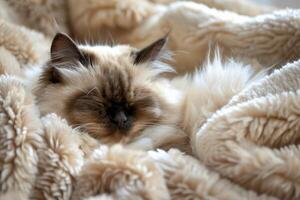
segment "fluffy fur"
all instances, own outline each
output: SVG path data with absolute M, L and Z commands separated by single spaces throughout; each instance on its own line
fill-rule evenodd
M 53 58 L 41 72 L 35 92 L 40 109 L 42 114 L 54 112 L 59 115 L 67 119 L 71 125 L 89 133 L 93 137 L 106 144 L 123 143 L 131 143 L 137 136 L 142 135 L 150 139 L 149 143 L 147 148 L 161 147 L 167 143 L 173 143 L 173 141 L 185 137 L 178 125 L 179 120 L 178 111 L 178 107 L 181 97 L 178 91 L 170 87 L 170 83 L 164 79 L 159 79 L 159 74 L 171 70 L 166 65 L 159 64 L 150 57 L 154 52 L 151 45 L 142 51 L 126 46 L 87 46 L 87 45 L 76 47 L 71 43 L 63 47 L 65 52 L 72 45 L 68 56 L 62 52 L 56 52 Z M 72 60 L 77 50 L 88 58 L 81 62 L 75 58 Z M 56 45 L 66 45 L 58 43 L 64 42 L 68 43 L 69 39 L 62 35 L 62 40 L 52 44 L 52 50 L 55 51 Z M 120 117 L 126 118 L 126 124 L 122 124 L 123 122 L 118 121 Z M 155 137 L 149 136 L 155 133 Z M 71 60 L 67 57 L 72 56 Z M 159 47 L 155 46 L 154 50 Z
M 186 134 L 185 139 L 188 139 L 188 143 L 192 140 L 194 140 L 194 136 L 196 132 L 206 121 L 209 118 L 218 110 L 228 103 L 234 95 L 242 91 L 243 89 L 248 87 L 266 75 L 266 70 L 256 70 L 249 65 L 230 60 L 223 62 L 218 51 L 217 51 L 212 62 L 208 61 L 201 69 L 191 74 L 183 76 L 180 76 L 168 81 L 170 87 L 178 92 L 182 98 L 179 103 L 177 113 L 180 117 L 177 126 Z M 162 128 L 163 127 L 156 127 L 155 131 L 152 130 L 152 134 L 148 134 L 153 138 L 174 142 L 170 136 L 163 137 L 159 134 Z M 149 138 L 143 134 L 139 134 L 138 138 L 132 145 L 139 144 L 139 146 L 146 146 Z M 184 151 L 189 152 L 189 147 Z

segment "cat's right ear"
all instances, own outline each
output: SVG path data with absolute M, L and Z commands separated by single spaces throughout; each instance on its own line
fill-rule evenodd
M 57 33 L 53 39 L 50 50 L 50 59 L 49 66 L 46 70 L 42 78 L 42 79 L 47 81 L 51 83 L 60 83 L 63 81 L 62 76 L 59 71 L 58 69 L 61 68 L 76 68 L 79 64 L 80 63 L 84 66 L 88 66 L 91 62 L 91 57 L 85 54 L 81 51 L 73 40 L 67 35 L 63 33 Z
M 79 61 L 80 62 L 84 61 L 84 56 L 77 46 L 75 42 L 67 35 L 63 33 L 57 33 L 53 39 L 50 51 L 51 55 L 51 60 L 52 64 L 55 64 L 58 68 L 60 64 L 66 67 L 66 66 L 74 64 Z

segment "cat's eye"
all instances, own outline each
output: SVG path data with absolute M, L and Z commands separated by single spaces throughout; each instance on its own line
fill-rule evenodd
M 57 69 L 55 68 L 54 67 L 51 75 L 50 80 L 53 84 L 56 84 L 61 82 L 62 78 Z
M 57 84 L 62 82 L 62 78 L 58 70 L 54 67 L 48 67 L 43 73 L 41 77 L 40 76 L 40 81 L 44 82 L 48 84 L 50 83 L 51 84 Z
M 126 103 L 125 106 L 126 109 L 129 110 L 130 110 L 130 104 Z
M 104 117 L 108 114 L 102 110 L 98 110 L 98 113 L 100 117 Z

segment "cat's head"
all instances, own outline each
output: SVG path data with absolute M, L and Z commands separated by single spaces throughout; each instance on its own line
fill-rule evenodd
M 165 97 L 169 95 L 156 83 L 160 73 L 171 70 L 166 66 L 161 64 L 155 64 L 157 59 L 160 55 L 167 38 L 160 39 L 143 49 L 139 50 L 125 45 L 115 46 L 98 46 L 78 45 L 70 38 L 66 35 L 58 33 L 53 40 L 51 48 L 51 59 L 45 68 L 41 75 L 37 89 L 35 90 L 40 109 L 43 114 L 54 112 L 67 119 L 70 124 L 75 127 L 79 127 L 104 143 L 127 142 L 136 136 L 142 131 L 154 125 L 167 122 L 171 108 Z

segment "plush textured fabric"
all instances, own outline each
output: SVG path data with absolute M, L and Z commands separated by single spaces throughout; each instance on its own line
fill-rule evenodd
M 24 25 L 30 28 L 41 32 L 48 36 L 53 36 L 58 30 L 68 32 L 68 19 L 67 2 L 60 0 L 24 0 L 20 1 L 10 0 L 1 0 L 0 3 L 1 8 L 0 11 L 0 17 L 12 23 L 20 25 Z
M 213 167 L 216 171 L 234 181 L 247 188 L 263 193 L 271 193 L 281 199 L 295 199 L 295 195 L 300 193 L 298 167 L 300 163 L 298 158 L 299 148 L 298 144 L 299 140 L 298 132 L 300 128 L 299 124 L 299 93 L 300 80 L 299 77 L 300 62 L 299 61 L 286 65 L 280 70 L 275 72 L 257 84 L 234 97 L 230 103 L 211 117 L 207 123 L 197 132 L 193 141 L 195 153 L 200 160 L 208 166 Z
M 164 35 L 169 34 L 169 40 L 168 47 L 173 53 L 174 62 L 170 63 L 181 73 L 193 70 L 195 66 L 199 66 L 206 60 L 208 49 L 213 50 L 216 45 L 222 49 L 224 55 L 231 57 L 239 58 L 244 61 L 252 64 L 257 62 L 265 67 L 280 66 L 299 57 L 299 51 L 293 51 L 294 47 L 299 45 L 298 37 L 299 21 L 299 12 L 292 10 L 285 10 L 270 14 L 264 14 L 254 17 L 248 17 L 247 13 L 239 14 L 234 12 L 217 10 L 206 5 L 190 1 L 171 2 L 167 4 L 153 4 L 147 1 L 135 1 L 132 3 L 129 1 L 108 1 L 96 1 L 90 4 L 83 3 L 86 1 L 77 1 L 76 8 L 70 10 L 73 30 L 76 36 L 81 39 L 86 40 L 90 39 L 93 40 L 112 41 L 123 43 L 128 43 L 137 47 L 141 47 Z M 228 1 L 207 1 L 207 4 L 217 7 L 221 2 L 225 5 L 232 8 L 239 8 L 241 2 L 247 3 L 247 1 L 238 1 L 235 3 Z M 250 6 L 244 6 L 245 10 L 250 9 Z M 78 2 L 82 2 L 82 5 L 77 7 Z M 117 11 L 114 13 L 110 12 L 113 9 Z
M 0 170 L 0 199 L 75 199 L 98 200 L 129 199 L 220 199 L 228 200 L 237 199 L 300 199 L 300 152 L 299 147 L 300 117 L 300 61 L 290 62 L 299 59 L 299 42 L 300 10 L 285 10 L 266 14 L 271 8 L 259 7 L 246 1 L 233 1 L 200 0 L 192 2 L 174 2 L 170 0 L 135 1 L 131 0 L 49 1 L 24 1 L 2 0 L 0 4 Z M 105 39 L 110 31 L 115 41 L 141 46 L 172 30 L 169 34 L 169 49 L 174 51 L 174 64 L 179 72 L 193 71 L 196 65 L 203 63 L 209 50 L 208 45 L 216 43 L 221 49 L 222 56 L 232 56 L 261 68 L 268 68 L 274 65 L 280 68 L 245 88 L 246 84 L 233 76 L 248 77 L 244 73 L 232 74 L 228 78 L 221 76 L 200 80 L 199 87 L 204 95 L 197 97 L 203 107 L 196 109 L 198 113 L 194 113 L 196 121 L 185 119 L 194 125 L 189 133 L 192 155 L 187 154 L 176 149 L 143 151 L 119 145 L 110 146 L 102 145 L 84 133 L 70 127 L 64 119 L 54 114 L 40 116 L 34 97 L 23 81 L 23 75 L 28 67 L 38 67 L 48 59 L 51 37 L 58 30 L 53 27 L 53 20 L 57 21 L 58 29 L 69 31 L 82 40 L 90 35 L 95 42 Z M 223 74 L 222 68 L 209 69 L 206 74 Z M 225 95 L 220 92 L 208 90 L 214 86 L 220 91 L 225 88 L 230 92 Z M 190 104 L 185 109 L 192 110 L 194 105 Z M 69 19 L 72 30 L 68 26 Z M 221 85 L 224 81 L 229 85 Z M 205 101 L 205 95 L 209 101 Z

